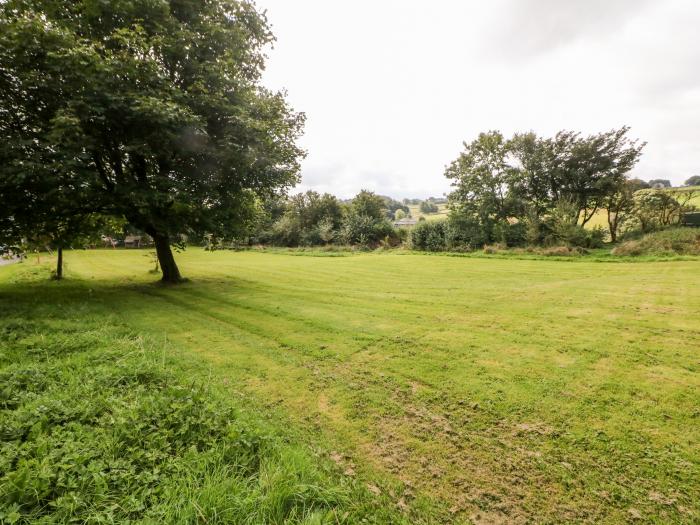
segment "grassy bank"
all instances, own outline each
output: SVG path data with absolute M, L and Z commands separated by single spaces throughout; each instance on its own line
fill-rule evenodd
M 104 439 L 106 407 L 115 407 L 126 430 L 144 421 L 169 421 L 158 408 L 183 389 L 204 414 L 206 439 L 190 453 L 212 458 L 191 475 L 189 436 L 171 454 L 172 466 L 155 496 L 134 519 L 170 519 L 176 511 L 196 522 L 199 509 L 230 508 L 229 500 L 197 499 L 196 494 L 240 494 L 239 517 L 250 514 L 249 523 L 332 519 L 443 523 L 606 522 L 688 523 L 700 518 L 700 448 L 699 413 L 700 281 L 696 260 L 647 263 L 533 260 L 370 253 L 339 257 L 300 257 L 281 253 L 188 251 L 179 255 L 183 271 L 192 281 L 173 289 L 151 284 L 150 261 L 141 251 L 68 252 L 66 283 L 47 282 L 48 271 L 30 262 L 0 269 L 0 298 L 4 330 L 14 338 L 3 347 L 4 372 L 36 368 L 47 374 L 56 367 L 57 384 L 39 392 L 22 382 L 15 390 L 21 401 L 3 410 L 3 429 L 56 399 L 94 400 L 101 409 L 83 442 L 97 444 L 92 457 L 104 458 L 114 438 Z M 126 389 L 114 377 L 132 377 L 139 370 L 156 370 L 156 380 L 128 379 Z M 80 346 L 67 352 L 42 341 L 74 341 Z M 224 450 L 233 435 L 228 467 L 213 450 Z M 157 450 L 177 432 L 168 430 L 150 450 Z M 235 489 L 207 489 L 210 483 L 235 483 Z M 196 505 L 162 496 L 185 493 Z M 254 454 L 236 435 L 252 436 Z M 278 483 L 282 494 L 303 494 L 299 499 L 276 497 Z M 164 400 L 139 404 L 152 395 Z M 70 423 L 57 423 L 63 436 Z M 49 360 L 37 349 L 51 348 Z

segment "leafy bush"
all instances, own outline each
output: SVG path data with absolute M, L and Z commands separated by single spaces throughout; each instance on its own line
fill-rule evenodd
M 274 245 L 281 246 L 295 246 L 299 245 L 302 234 L 301 223 L 291 215 L 285 215 L 272 225 L 272 229 L 269 235 L 270 240 Z
M 383 218 L 379 219 L 368 215 L 362 215 L 352 212 L 347 214 L 343 221 L 340 237 L 347 244 L 356 244 L 362 246 L 372 246 L 376 245 L 381 241 L 387 238 L 394 239 L 398 237 L 391 223 L 387 220 Z
M 606 234 L 605 230 L 598 226 L 592 229 L 587 229 L 577 224 L 564 224 L 559 226 L 546 237 L 546 244 L 552 246 L 559 246 L 563 244 L 571 247 L 592 248 L 602 247 Z
M 458 214 L 452 214 L 448 220 L 448 226 L 446 230 L 446 245 L 448 250 L 470 250 L 481 247 L 489 241 L 488 237 L 484 228 L 477 220 L 470 217 Z
M 523 222 L 510 223 L 505 221 L 503 222 L 499 222 L 494 225 L 492 235 L 493 239 L 508 246 L 520 246 L 526 243 L 528 231 L 527 225 Z
M 315 229 L 317 233 L 318 237 L 322 243 L 327 244 L 332 242 L 335 238 L 337 234 L 334 223 L 329 219 L 327 218 L 320 221 Z
M 695 210 L 695 208 L 690 202 L 694 195 L 693 193 L 685 192 L 680 193 L 663 190 L 645 189 L 636 192 L 634 195 L 634 215 L 643 231 L 647 232 L 672 225 L 678 224 L 684 213 Z
M 650 233 L 645 235 L 639 239 L 630 240 L 624 242 L 612 250 L 612 255 L 629 256 L 652 255 L 700 255 L 700 230 L 691 228 L 674 228 Z
M 412 228 L 410 235 L 412 248 L 417 250 L 430 251 L 444 251 L 446 248 L 446 237 L 447 221 L 443 220 L 437 221 L 422 221 Z
M 315 246 L 327 244 L 336 238 L 340 227 L 342 212 L 342 207 L 337 198 L 329 194 L 322 194 L 312 191 L 308 191 L 288 198 L 283 201 L 271 200 L 268 204 L 269 209 L 263 217 L 261 228 L 255 236 L 255 240 L 279 246 Z M 271 222 L 267 223 L 268 218 Z
M 545 229 L 544 240 L 545 244 L 552 246 L 566 245 L 572 247 L 591 248 L 601 247 L 606 235 L 604 228 L 598 227 L 589 230 L 577 223 L 578 217 L 578 209 L 572 202 L 565 199 L 560 199 L 551 214 L 540 226 Z M 528 236 L 527 229 L 524 236 Z
M 411 231 L 411 244 L 414 249 L 426 251 L 460 251 L 471 250 L 484 246 L 491 238 L 500 242 L 505 246 L 516 246 L 524 243 L 526 227 L 522 224 L 497 223 L 493 226 L 490 235 L 485 226 L 481 224 L 475 219 L 460 215 L 453 215 L 449 219 L 443 220 L 419 222 Z
M 543 228 L 542 221 L 537 212 L 532 208 L 527 211 L 524 220 L 524 239 L 527 245 L 539 245 L 543 240 Z
M 406 242 L 409 238 L 409 230 L 405 228 L 396 228 L 394 231 L 396 235 L 396 240 L 397 244 L 402 244 Z

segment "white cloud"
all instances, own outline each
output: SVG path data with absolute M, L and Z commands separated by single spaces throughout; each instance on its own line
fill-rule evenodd
M 520 59 L 534 54 L 545 53 L 564 45 L 589 38 L 604 38 L 609 35 L 623 30 L 626 25 L 643 14 L 651 0 L 575 0 L 571 1 L 553 0 L 514 0 L 498 4 L 493 22 L 495 29 L 486 41 L 487 49 L 501 50 L 508 59 Z
M 500 129 L 507 134 L 531 129 L 545 135 L 567 128 L 591 133 L 629 124 L 633 135 L 650 142 L 636 174 L 645 177 L 661 176 L 680 182 L 700 170 L 700 69 L 696 68 L 700 60 L 700 4 L 694 0 L 639 1 L 635 0 L 503 0 L 484 2 L 389 0 L 330 2 L 323 0 L 258 0 L 259 7 L 266 8 L 278 40 L 265 77 L 270 88 L 287 87 L 292 105 L 308 114 L 306 133 L 301 143 L 310 153 L 303 166 L 301 189 L 312 188 L 349 198 L 363 187 L 398 197 L 438 195 L 450 190 L 443 167 L 458 155 L 463 140 L 470 140 L 483 130 Z

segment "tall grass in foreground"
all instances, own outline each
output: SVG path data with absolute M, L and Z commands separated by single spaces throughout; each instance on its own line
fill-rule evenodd
M 136 335 L 124 337 L 112 328 L 89 325 L 85 328 L 60 320 L 40 322 L 3 318 L 3 335 L 0 404 L 0 437 L 2 441 L 0 495 L 2 520 L 6 522 L 66 521 L 120 522 L 138 520 L 163 522 L 254 523 L 311 522 L 344 502 L 344 493 L 335 489 L 327 474 L 299 450 L 273 437 L 212 396 L 198 383 L 184 384 L 159 362 L 157 350 Z
M 48 283 L 49 292 L 67 300 L 37 300 L 47 289 L 37 288 L 22 301 L 0 300 L 0 523 L 250 523 L 343 523 L 360 521 L 363 515 L 374 516 L 381 522 L 402 521 L 401 515 L 390 519 L 391 511 L 373 512 L 369 493 L 361 485 L 348 481 L 304 447 L 289 442 L 262 420 L 236 408 L 198 379 L 185 378 L 166 355 L 162 345 L 132 332 L 115 318 L 96 315 L 85 302 L 71 300 L 71 288 Z M 90 291 L 82 288 L 80 294 L 89 295 Z

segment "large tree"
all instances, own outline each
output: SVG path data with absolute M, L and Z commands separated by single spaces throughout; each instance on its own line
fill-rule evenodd
M 578 206 L 577 218 L 583 226 L 602 208 L 605 197 L 615 191 L 638 161 L 645 144 L 628 138 L 627 134 L 630 129 L 626 126 L 619 129 L 583 137 L 576 136 L 569 150 L 569 154 L 564 161 L 564 175 L 561 180 L 565 196 Z
M 624 215 L 632 206 L 626 187 L 627 174 L 639 159 L 644 145 L 627 137 L 629 127 L 622 128 L 584 137 L 579 133 L 563 131 L 550 138 L 542 138 L 533 133 L 517 134 L 508 140 L 498 131 L 482 133 L 472 143 L 465 143 L 463 153 L 447 167 L 445 175 L 453 181 L 454 191 L 448 196 L 454 225 L 458 216 L 471 225 L 476 220 L 487 238 L 507 237 L 503 232 L 519 232 L 523 224 L 530 225 L 529 236 L 532 240 L 541 238 L 540 225 L 548 221 L 563 224 L 567 231 L 583 232 L 582 228 L 606 203 L 617 208 L 610 218 L 611 233 L 613 237 Z M 513 223 L 521 224 L 514 230 Z
M 482 133 L 471 143 L 464 143 L 464 151 L 446 168 L 445 176 L 453 181 L 452 185 L 455 189 L 449 196 L 450 206 L 455 213 L 476 217 L 484 224 L 506 220 L 513 215 L 515 202 L 510 187 L 513 168 L 509 162 L 511 147 L 510 143 L 498 130 Z
M 326 193 L 322 195 L 314 191 L 308 191 L 290 197 L 285 204 L 284 212 L 272 227 L 272 240 L 277 244 L 289 246 L 308 245 L 314 245 L 329 242 L 340 229 L 343 213 L 342 205 L 335 196 Z
M 571 208 L 573 215 L 572 220 L 582 225 L 588 223 L 603 206 L 603 201 L 621 187 L 629 172 L 638 162 L 645 144 L 631 139 L 627 136 L 629 127 L 622 128 L 587 136 L 568 131 L 561 131 L 551 138 L 540 138 L 531 133 L 514 137 L 510 143 L 517 171 L 512 180 L 515 193 L 540 214 L 551 212 L 563 201 L 573 204 Z
M 374 245 L 385 239 L 394 235 L 394 230 L 386 215 L 387 205 L 385 199 L 368 190 L 361 190 L 346 207 L 343 222 L 343 230 L 340 235 L 347 244 L 358 244 L 367 246 Z
M 387 204 L 384 198 L 381 197 L 370 191 L 363 189 L 353 198 L 348 208 L 348 212 L 361 216 L 367 217 L 378 221 L 384 219 L 386 216 Z
M 178 282 L 181 276 L 170 249 L 186 234 L 207 232 L 222 235 L 239 223 L 252 208 L 250 202 L 296 184 L 302 151 L 295 144 L 303 125 L 303 116 L 290 110 L 282 93 L 272 93 L 260 85 L 265 49 L 274 40 L 265 17 L 250 2 L 231 0 L 187 1 L 118 0 L 107 2 L 100 0 L 9 0 L 0 5 L 0 140 L 5 144 L 0 151 L 0 188 L 15 185 L 27 163 L 42 163 L 63 180 L 62 197 L 88 207 L 88 211 L 123 217 L 153 237 L 165 281 Z M 38 201 L 49 199 L 48 194 L 37 194 Z

